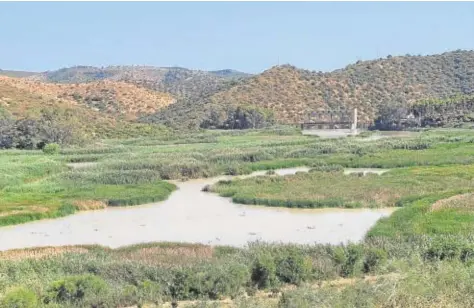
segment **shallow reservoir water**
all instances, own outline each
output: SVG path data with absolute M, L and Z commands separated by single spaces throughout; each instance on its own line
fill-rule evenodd
M 328 138 L 339 138 L 351 136 L 356 136 L 361 133 L 368 130 L 358 129 L 356 134 L 348 129 L 308 129 L 302 131 L 302 135 L 315 136 L 327 139 Z M 378 131 L 367 137 L 354 139 L 360 141 L 371 141 L 388 138 L 406 138 L 419 136 L 420 134 L 419 132 L 407 131 Z
M 212 184 L 221 179 L 231 179 L 229 175 L 214 178 L 193 180 L 182 182 L 176 181 L 178 188 L 166 201 L 150 204 L 131 207 L 120 207 L 79 213 L 59 219 L 37 221 L 25 224 L 0 228 L 0 250 L 32 247 L 89 244 L 97 244 L 114 248 L 127 245 L 148 242 L 181 242 L 217 245 L 245 246 L 249 242 L 259 240 L 263 241 L 306 244 L 317 243 L 328 243 L 335 244 L 351 241 L 360 241 L 379 218 L 390 215 L 395 209 L 292 209 L 257 206 L 248 206 L 233 204 L 230 199 L 219 197 L 218 195 L 200 191 L 205 185 Z M 307 167 L 276 170 L 279 175 L 293 174 L 299 171 L 308 171 Z M 264 175 L 264 171 L 241 177 Z

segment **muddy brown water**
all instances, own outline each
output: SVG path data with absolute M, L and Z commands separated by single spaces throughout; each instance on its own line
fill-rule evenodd
M 245 206 L 232 203 L 230 199 L 219 197 L 218 195 L 200 191 L 205 185 L 212 184 L 221 179 L 230 179 L 229 175 L 214 178 L 193 180 L 182 182 L 175 182 L 179 187 L 166 201 L 150 204 L 131 207 L 109 208 L 102 210 L 82 212 L 69 216 L 52 220 L 44 220 L 0 228 L 0 250 L 37 247 L 91 244 L 96 244 L 114 248 L 133 244 L 149 242 L 180 242 L 243 247 L 249 242 L 258 241 L 307 244 L 316 243 L 327 243 L 336 244 L 349 241 L 353 242 L 360 241 L 368 230 L 382 217 L 390 215 L 395 209 L 292 209 L 255 206 Z M 299 171 L 308 171 L 307 167 L 276 170 L 279 175 L 293 174 Z M 266 171 L 261 171 L 244 177 L 263 175 Z

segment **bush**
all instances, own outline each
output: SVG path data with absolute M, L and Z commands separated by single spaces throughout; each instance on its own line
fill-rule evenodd
M 387 260 L 388 256 L 386 251 L 382 249 L 376 248 L 371 248 L 366 254 L 364 259 L 363 266 L 363 271 L 364 273 L 368 273 L 372 271 L 382 264 Z
M 255 285 L 260 289 L 268 288 L 273 286 L 277 284 L 276 270 L 276 266 L 275 261 L 271 255 L 264 253 L 260 253 L 256 258 L 252 267 L 251 274 L 251 282 Z
M 359 272 L 362 264 L 363 249 L 362 246 L 351 244 L 347 246 L 340 246 L 333 248 L 331 252 L 333 260 L 338 267 L 340 272 L 340 276 L 344 277 L 348 277 L 353 276 Z
M 106 298 L 105 294 L 109 291 L 108 286 L 102 278 L 92 275 L 80 275 L 78 276 L 72 276 L 53 282 L 48 288 L 44 301 L 46 304 L 54 302 L 59 303 L 78 304 L 80 303 L 86 306 L 100 306 L 104 298 Z
M 7 292 L 0 302 L 0 307 L 5 308 L 33 308 L 37 307 L 38 302 L 36 294 L 32 291 L 28 290 L 24 288 L 17 288 Z
M 281 282 L 293 284 L 297 285 L 309 279 L 312 271 L 312 263 L 310 259 L 304 255 L 301 250 L 294 249 L 290 251 L 286 256 L 279 257 L 277 263 L 276 275 Z
M 48 143 L 50 144 L 46 144 L 43 148 L 43 151 L 44 153 L 49 155 L 58 154 L 60 151 L 60 146 L 56 143 Z
M 170 288 L 170 292 L 173 299 L 178 300 L 189 300 L 201 298 L 219 299 L 225 296 L 236 296 L 239 292 L 241 288 L 248 284 L 249 280 L 249 275 L 247 266 L 239 263 L 226 263 L 222 264 L 208 264 L 201 267 L 194 267 L 184 268 L 177 270 Z
M 452 260 L 457 259 L 466 262 L 472 260 L 474 256 L 474 246 L 468 241 L 456 239 L 449 237 L 437 238 L 432 241 L 429 246 L 423 254 L 425 260 L 433 261 Z
M 138 292 L 140 297 L 140 302 L 155 303 L 153 304 L 158 305 L 162 303 L 162 299 L 163 293 L 162 286 L 158 283 L 148 280 L 146 280 L 139 284 L 138 288 Z

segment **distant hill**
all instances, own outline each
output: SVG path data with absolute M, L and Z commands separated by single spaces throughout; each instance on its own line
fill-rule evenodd
M 15 88 L 22 91 L 17 91 L 16 99 L 20 97 L 20 93 L 31 95 L 47 97 L 54 100 L 63 100 L 104 113 L 116 117 L 121 117 L 127 119 L 133 119 L 137 117 L 152 113 L 175 102 L 175 100 L 171 95 L 154 91 L 136 86 L 125 82 L 111 81 L 106 80 L 80 84 L 57 84 L 47 83 L 25 79 L 4 77 L 0 79 L 0 84 L 4 87 Z
M 64 68 L 59 70 L 46 72 L 37 75 L 31 76 L 31 79 L 45 82 L 62 83 L 84 83 L 105 80 L 122 81 L 134 84 L 157 91 L 171 94 L 176 98 L 182 98 L 196 100 L 214 93 L 221 89 L 221 86 L 236 79 L 246 78 L 252 75 L 233 70 L 207 71 L 194 70 L 178 67 L 129 66 L 111 66 L 102 68 L 87 66 L 75 66 L 77 67 Z
M 4 70 L 0 69 L 0 76 L 15 77 L 21 78 L 28 77 L 38 74 L 40 74 L 36 72 L 20 71 L 8 70 Z
M 225 70 L 210 71 L 208 72 L 214 75 L 219 77 L 234 78 L 244 78 L 252 76 L 251 74 L 241 72 L 236 70 L 228 69 L 223 69 Z
M 308 113 L 319 108 L 330 109 L 358 107 L 361 121 L 370 122 L 374 120 L 381 106 L 393 104 L 407 104 L 424 98 L 442 98 L 460 94 L 474 94 L 474 51 L 464 51 L 458 50 L 437 55 L 423 56 L 390 56 L 386 58 L 368 61 L 360 61 L 329 73 L 324 73 L 305 70 L 289 65 L 276 66 L 260 74 L 239 81 L 198 101 L 182 100 L 159 111 L 153 115 L 144 117 L 142 121 L 164 123 L 182 123 L 186 125 L 197 125 L 209 116 L 211 110 L 224 108 L 228 106 L 250 105 L 272 110 L 279 123 L 296 123 L 304 120 Z

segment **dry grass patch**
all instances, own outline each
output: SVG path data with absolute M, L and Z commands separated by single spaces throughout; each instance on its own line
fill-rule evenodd
M 437 211 L 447 209 L 453 209 L 462 211 L 466 211 L 470 212 L 474 210 L 474 193 L 468 193 L 466 194 L 456 195 L 452 197 L 440 200 L 436 202 L 430 207 L 430 211 Z
M 68 246 L 64 246 L 62 247 L 46 247 L 26 249 L 19 249 L 11 250 L 0 252 L 0 260 L 11 260 L 36 259 L 40 259 L 53 257 L 61 255 L 65 253 L 88 253 L 89 251 L 86 247 Z
M 102 201 L 92 200 L 76 200 L 71 203 L 79 210 L 82 211 L 92 210 L 96 210 L 103 209 L 107 207 L 107 205 L 106 203 Z
M 194 263 L 194 262 L 202 260 L 208 260 L 214 258 L 214 248 L 209 246 L 183 246 L 185 247 L 176 246 L 174 247 L 146 247 L 131 251 L 120 253 L 120 257 L 125 259 L 147 264 L 174 265 Z
M 5 217 L 19 214 L 34 213 L 45 213 L 49 211 L 50 209 L 46 207 L 36 206 L 29 206 L 21 209 L 17 209 L 13 210 L 0 212 L 0 217 Z

